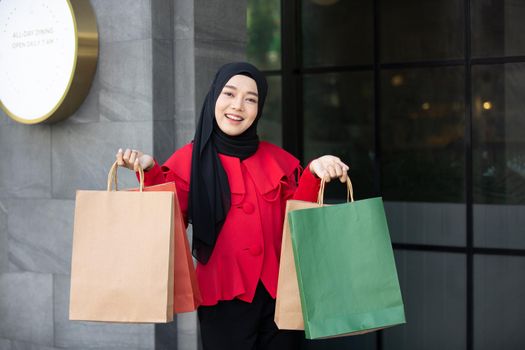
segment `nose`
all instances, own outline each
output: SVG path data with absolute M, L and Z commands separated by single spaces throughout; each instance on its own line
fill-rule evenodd
M 238 96 L 232 101 L 231 105 L 232 109 L 238 110 L 242 110 L 243 108 L 243 101 L 242 97 Z

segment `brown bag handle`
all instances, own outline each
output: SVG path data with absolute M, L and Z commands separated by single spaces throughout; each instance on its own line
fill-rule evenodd
M 107 185 L 107 191 L 111 191 L 112 189 L 112 184 L 114 184 L 115 191 L 118 191 L 117 171 L 118 167 L 118 161 L 115 161 L 112 166 L 108 174 Z M 139 176 L 140 180 L 139 191 L 143 193 L 144 183 L 144 172 L 141 166 L 140 165 L 138 166 L 139 170 Z
M 326 182 L 324 178 L 321 181 L 320 189 L 319 190 L 317 204 L 318 202 L 319 206 L 323 206 L 324 202 L 324 192 L 326 184 Z M 349 177 L 347 177 L 346 186 L 347 184 L 347 202 L 354 202 L 353 191 L 353 187 L 351 181 Z

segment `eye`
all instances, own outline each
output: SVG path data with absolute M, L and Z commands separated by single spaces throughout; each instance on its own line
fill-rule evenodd
M 224 91 L 223 94 L 227 96 L 232 97 L 233 95 L 233 93 L 228 91 Z
M 257 103 L 257 100 L 252 98 L 250 98 L 246 100 L 249 102 L 252 103 Z

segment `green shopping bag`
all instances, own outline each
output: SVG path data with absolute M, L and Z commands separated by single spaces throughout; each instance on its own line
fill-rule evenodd
M 348 180 L 348 193 L 352 201 L 342 204 L 323 206 L 324 185 L 323 181 L 319 194 L 319 207 L 293 211 L 288 214 L 305 328 L 306 338 L 313 339 L 360 334 L 399 324 L 405 323 L 404 309 L 382 199 L 376 198 L 354 201 L 350 180 Z

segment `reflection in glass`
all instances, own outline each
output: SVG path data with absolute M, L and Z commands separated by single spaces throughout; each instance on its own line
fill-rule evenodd
M 261 140 L 270 142 L 278 146 L 282 146 L 282 113 L 281 76 L 267 76 L 268 86 L 268 95 L 267 95 L 262 116 L 258 124 L 258 134 Z
M 373 186 L 374 134 L 373 111 L 373 72 L 350 72 L 348 73 L 335 73 L 304 76 L 303 98 L 304 102 L 304 156 L 305 164 L 315 158 L 325 154 L 337 155 L 345 162 L 350 165 L 351 169 L 349 173 L 354 184 L 354 189 L 357 199 L 373 196 Z M 327 187 L 327 198 L 337 197 L 342 198 L 346 195 L 343 187 L 333 185 Z
M 386 200 L 398 201 L 445 202 L 464 202 L 464 69 L 456 67 L 435 68 L 396 70 L 387 70 L 382 72 L 381 121 L 382 167 L 382 185 L 383 195 Z
M 247 34 L 248 39 L 247 48 L 247 60 L 262 70 L 278 70 L 281 66 L 281 21 L 280 0 L 248 0 L 247 5 Z
M 402 251 L 395 251 L 396 264 L 405 308 L 407 324 L 384 330 L 384 341 L 383 350 L 422 350 L 444 350 L 464 350 L 466 346 L 466 261 L 463 254 Z
M 464 54 L 464 0 L 399 0 L 397 1 L 380 1 L 380 12 L 381 62 L 391 62 L 462 58 Z
M 523 326 L 525 322 L 525 278 L 523 278 L 525 269 L 525 257 L 487 256 L 486 255 L 475 256 L 474 264 L 474 349 L 479 350 L 510 349 L 523 349 L 525 342 L 525 334 Z
M 525 55 L 525 37 L 523 34 L 525 31 L 525 2 L 512 0 L 471 0 L 472 54 L 475 57 L 498 56 L 510 56 Z
M 472 71 L 473 111 L 473 173 L 474 221 L 475 243 L 482 246 L 516 248 L 525 248 L 525 238 L 523 234 L 525 217 L 525 63 L 483 66 L 473 66 Z
M 525 106 L 525 63 L 514 64 L 482 66 L 473 66 L 472 70 L 473 106 L 473 123 L 474 197 L 475 203 L 520 204 L 525 204 L 525 120 L 524 116 Z
M 351 1 L 339 0 L 301 0 L 302 41 L 303 61 L 304 67 L 361 64 L 373 64 L 373 1 L 365 0 L 355 0 Z

